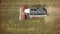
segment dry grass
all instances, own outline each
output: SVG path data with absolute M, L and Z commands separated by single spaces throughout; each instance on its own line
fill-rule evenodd
M 0 33 L 2 34 L 60 34 L 60 23 L 59 22 L 60 22 L 60 14 L 58 14 L 60 11 L 59 11 L 60 9 L 58 10 L 58 8 L 55 9 L 53 8 L 54 10 L 52 10 L 52 8 L 48 9 L 49 11 L 51 11 L 51 12 L 48 12 L 48 15 L 45 18 L 39 18 L 39 19 L 27 19 L 26 21 L 19 21 L 19 8 L 21 6 L 21 4 L 19 4 L 20 2 L 19 2 L 20 0 L 19 1 L 16 1 L 16 0 L 12 0 L 8 2 L 5 0 L 5 2 L 3 2 L 3 4 L 0 6 L 1 7 L 1 13 L 0 14 L 1 15 L 0 18 L 1 18 L 1 23 L 0 23 L 1 25 L 0 26 L 1 28 L 0 28 L 0 31 L 1 31 Z M 41 2 L 41 4 L 44 4 L 45 2 L 43 1 L 42 0 L 40 1 L 40 0 L 39 1 Z M 46 1 L 46 5 L 49 5 L 49 3 Z M 34 4 L 25 4 L 29 6 Z M 56 15 L 56 12 L 54 12 L 54 11 L 58 11 Z M 31 0 L 27 0 L 31 2 Z M 33 3 L 38 2 L 36 1 Z M 24 2 L 21 0 L 21 2 Z M 27 1 L 25 1 L 27 3 Z M 6 4 L 4 4 L 6 2 Z M 11 3 L 13 3 L 12 5 Z M 42 3 L 42 2 L 44 2 Z M 51 1 L 51 0 L 50 0 Z M 18 4 L 17 4 L 18 3 Z M 48 3 L 48 4 L 47 3 Z M 34 5 L 35 5 L 35 4 Z M 53 12 L 52 11 L 53 11 Z M 45 19 L 45 20 L 44 20 Z M 4 33 L 3 33 L 4 32 Z

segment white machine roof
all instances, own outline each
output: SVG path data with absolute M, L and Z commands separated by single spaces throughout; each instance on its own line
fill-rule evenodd
M 26 8 L 24 12 L 26 13 L 30 13 L 30 9 L 28 8 L 27 10 Z

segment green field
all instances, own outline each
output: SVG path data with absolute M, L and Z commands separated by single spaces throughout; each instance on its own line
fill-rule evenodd
M 24 21 L 19 21 L 19 9 L 21 5 L 27 5 L 29 7 L 33 5 L 36 5 L 36 3 L 43 5 L 45 5 L 47 6 L 45 7 L 50 6 L 50 4 L 55 0 L 25 0 L 27 1 L 23 0 L 2 0 L 2 3 L 0 5 L 0 16 L 1 14 L 0 19 L 0 30 L 1 32 L 0 33 L 3 34 L 60 34 L 60 22 L 59 24 L 60 20 L 60 14 L 55 14 L 51 15 L 53 14 L 49 14 L 45 17 L 49 16 L 50 19 L 51 17 L 55 19 L 53 20 L 52 18 L 47 24 L 44 19 L 46 18 L 44 17 L 43 17 L 36 19 L 38 18 L 31 19 L 27 19 Z M 28 3 L 29 4 L 24 4 L 24 3 Z M 30 5 L 30 3 L 31 3 L 31 4 Z M 32 3 L 33 3 L 33 4 L 32 5 Z

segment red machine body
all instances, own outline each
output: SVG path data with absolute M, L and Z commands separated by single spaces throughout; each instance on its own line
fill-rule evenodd
M 20 13 L 21 13 L 19 18 L 21 19 L 19 20 L 26 20 L 26 15 L 24 11 L 25 11 L 26 7 L 27 6 L 21 6 L 20 9 L 21 9 Z

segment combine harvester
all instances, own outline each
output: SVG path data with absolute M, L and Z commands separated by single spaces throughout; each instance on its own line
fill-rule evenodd
M 26 20 L 27 17 L 31 18 L 36 17 L 43 17 L 47 15 L 47 11 L 45 7 L 36 7 L 26 8 L 26 6 L 22 6 L 21 8 L 20 6 L 20 13 L 19 20 Z

